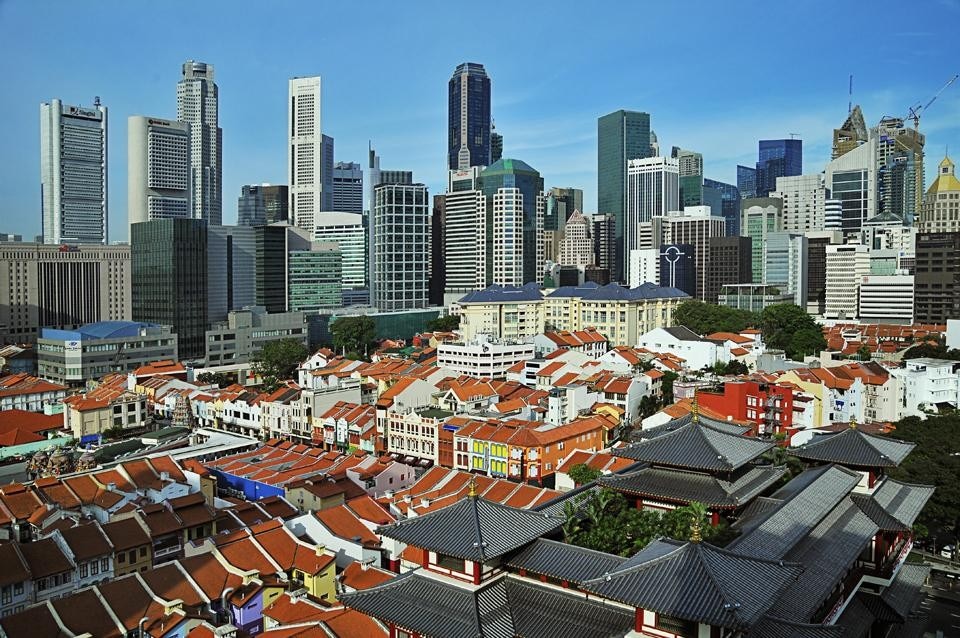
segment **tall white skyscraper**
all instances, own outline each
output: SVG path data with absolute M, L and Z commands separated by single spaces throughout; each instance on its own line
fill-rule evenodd
M 626 206 L 624 220 L 624 271 L 629 272 L 629 255 L 631 250 L 646 247 L 639 244 L 639 227 L 641 223 L 650 222 L 653 218 L 665 216 L 668 212 L 680 210 L 679 191 L 679 164 L 677 158 L 650 157 L 641 159 L 629 159 L 627 163 Z
M 825 227 L 825 201 L 830 197 L 830 191 L 826 188 L 823 174 L 818 174 L 777 177 L 776 182 L 777 189 L 770 193 L 770 197 L 782 200 L 783 230 L 787 232 L 800 233 L 822 231 Z
M 108 232 L 107 179 L 107 108 L 96 98 L 93 107 L 67 106 L 57 99 L 40 105 L 41 133 L 41 177 L 42 223 L 44 243 L 107 243 Z
M 190 177 L 191 127 L 188 123 L 141 116 L 133 116 L 128 119 L 128 218 L 130 224 L 166 218 L 188 218 L 193 216 L 191 181 Z
M 192 201 L 192 217 L 206 220 L 210 224 L 219 226 L 222 222 L 222 131 L 218 124 L 218 88 L 214 81 L 214 65 L 189 60 L 182 65 L 182 77 L 177 87 L 177 120 L 190 124 L 190 162 Z
M 321 107 L 321 77 L 315 76 L 289 79 L 289 103 L 288 124 L 289 141 L 288 164 L 289 186 L 289 213 L 293 224 L 312 233 L 316 215 L 322 211 L 333 211 L 333 159 L 334 143 L 333 138 L 322 134 Z

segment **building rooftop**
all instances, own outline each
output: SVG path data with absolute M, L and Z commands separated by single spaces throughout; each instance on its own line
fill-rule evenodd
M 521 287 L 509 286 L 503 286 L 495 284 L 481 290 L 471 292 L 459 299 L 458 303 L 505 303 L 529 301 L 538 301 L 543 299 L 539 284 L 529 283 Z
M 859 468 L 897 467 L 913 449 L 917 444 L 867 433 L 855 427 L 851 427 L 836 433 L 819 435 L 805 445 L 788 450 L 789 454 L 804 460 L 832 463 Z
M 90 323 L 73 330 L 43 329 L 40 338 L 55 340 L 74 341 L 95 340 L 134 337 L 139 335 L 141 330 L 148 328 L 159 328 L 157 324 L 130 321 L 102 321 L 100 322 Z
M 645 300 L 661 298 L 689 298 L 688 294 L 676 288 L 659 286 L 650 282 L 646 282 L 635 288 L 627 288 L 616 283 L 612 283 L 602 286 L 594 282 L 586 282 L 582 285 L 560 287 L 549 294 L 547 298 L 574 297 L 589 300 L 630 301 Z
M 728 472 L 738 469 L 774 447 L 774 443 L 727 432 L 704 422 L 691 422 L 658 436 L 615 449 L 614 454 L 658 465 L 713 472 Z

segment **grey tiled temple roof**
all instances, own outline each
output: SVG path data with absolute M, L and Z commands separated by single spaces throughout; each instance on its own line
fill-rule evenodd
M 655 438 L 674 431 L 692 422 L 692 413 L 687 413 L 668 422 L 661 425 L 650 428 L 632 431 L 630 437 L 632 441 L 640 441 Z M 698 417 L 700 423 L 729 434 L 736 434 L 741 435 L 749 431 L 750 428 L 729 422 L 711 418 L 701 414 Z
M 505 554 L 559 528 L 563 522 L 562 518 L 543 513 L 519 509 L 488 501 L 480 497 L 468 497 L 441 509 L 378 528 L 378 533 L 409 545 L 460 558 L 482 562 Z
M 614 572 L 584 583 L 582 589 L 613 600 L 659 613 L 716 626 L 741 630 L 754 626 L 771 607 L 784 589 L 798 577 L 802 569 L 798 564 L 749 558 L 702 542 L 683 542 L 661 538 L 651 543 Z
M 380 586 L 343 595 L 343 603 L 348 607 L 427 637 L 446 638 L 513 638 L 518 635 L 527 638 L 606 638 L 623 635 L 634 626 L 633 611 L 506 575 L 479 588 L 456 584 L 417 570 L 396 577 Z
M 892 517 L 901 523 L 903 527 L 910 529 L 927 502 L 933 495 L 935 488 L 931 486 L 902 483 L 887 477 L 880 486 L 873 492 L 873 501 L 879 505 Z
M 810 442 L 802 446 L 790 449 L 789 453 L 804 460 L 837 463 L 842 465 L 863 468 L 897 467 L 915 447 L 913 443 L 867 433 L 857 428 L 850 428 L 834 434 L 819 435 Z
M 620 567 L 628 559 L 619 556 L 547 539 L 538 539 L 507 560 L 506 564 L 515 569 L 521 569 L 536 575 L 543 575 L 576 584 L 601 576 Z
M 722 431 L 702 421 L 698 423 L 691 422 L 661 436 L 634 443 L 612 450 L 615 455 L 653 464 L 715 472 L 732 471 L 755 459 L 773 447 L 774 443 Z
M 765 617 L 761 622 L 745 634 L 750 638 L 848 638 L 841 627 L 834 626 L 828 626 L 820 624 L 809 624 L 795 623 L 772 617 Z
M 652 467 L 647 467 L 631 472 L 600 477 L 597 481 L 602 485 L 626 494 L 677 502 L 688 503 L 696 501 L 713 508 L 740 508 L 778 481 L 786 471 L 786 466 L 755 466 L 733 481 L 726 481 L 708 474 Z

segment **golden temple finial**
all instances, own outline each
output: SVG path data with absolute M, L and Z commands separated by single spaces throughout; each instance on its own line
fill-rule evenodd
M 855 429 L 857 428 L 857 424 L 856 420 L 854 416 L 850 417 L 849 425 L 851 429 Z
M 470 479 L 469 486 L 468 496 L 471 498 L 475 498 L 478 496 L 477 487 L 477 483 L 475 476 Z
M 695 515 L 694 520 L 691 526 L 691 531 L 690 542 L 696 543 L 700 543 L 702 540 L 701 527 L 701 523 L 699 515 Z
M 698 390 L 696 387 L 694 390 L 693 399 L 691 407 L 691 420 L 694 424 L 699 422 L 699 415 L 698 398 L 697 396 Z

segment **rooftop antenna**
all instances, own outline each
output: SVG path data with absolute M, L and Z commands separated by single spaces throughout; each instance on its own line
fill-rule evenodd
M 848 116 L 852 111 L 852 96 L 853 78 L 853 74 L 849 74 L 848 98 Z
M 97 107 L 101 106 L 101 103 L 100 96 L 95 96 L 94 101 L 94 106 Z
M 792 140 L 797 138 L 802 134 L 798 133 L 789 133 L 791 141 Z

